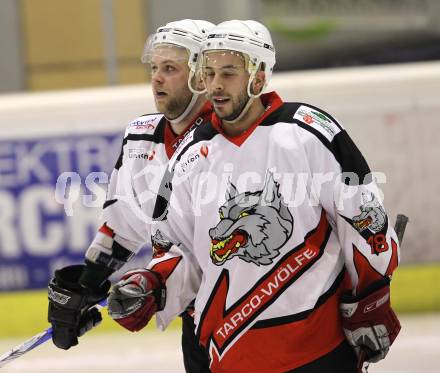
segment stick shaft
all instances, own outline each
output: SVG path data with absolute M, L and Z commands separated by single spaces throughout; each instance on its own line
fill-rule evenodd
M 13 348 L 8 352 L 0 356 L 0 368 L 13 360 L 18 358 L 27 352 L 44 343 L 51 338 L 52 334 L 52 328 L 50 327 L 44 331 L 32 337 L 21 344 Z
M 396 228 L 394 228 L 398 238 L 400 246 L 402 244 L 403 238 L 405 232 L 406 226 L 409 220 L 409 219 L 406 215 L 402 214 L 398 214 L 396 218 L 395 227 Z

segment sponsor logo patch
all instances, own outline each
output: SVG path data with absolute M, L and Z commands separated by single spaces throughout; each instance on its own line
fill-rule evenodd
M 387 302 L 389 298 L 389 294 L 385 294 L 383 297 L 376 301 L 365 306 L 364 311 L 364 313 L 367 313 L 373 311 L 381 306 Z
M 202 159 L 208 157 L 209 149 L 207 145 L 202 145 L 197 149 L 193 148 L 188 152 L 183 154 L 179 161 L 176 165 L 175 169 L 176 175 L 181 176 L 186 174 Z M 189 135 L 182 141 L 181 146 L 183 146 L 187 139 L 193 135 Z
M 150 161 L 154 159 L 156 152 L 153 150 L 147 152 L 146 153 L 144 149 L 136 148 L 131 148 L 133 149 L 128 149 L 128 157 L 131 159 L 142 159 Z
M 160 121 L 162 117 L 161 115 L 156 115 L 152 116 L 150 115 L 148 116 L 139 118 L 130 122 L 129 126 L 131 129 L 142 130 L 146 130 L 149 132 L 153 132 Z
M 209 150 L 207 146 L 201 146 L 200 150 L 200 154 L 204 157 L 206 158 L 208 156 Z
M 303 105 L 301 105 L 294 115 L 293 118 L 307 124 L 311 126 L 317 130 L 322 134 L 330 141 L 332 140 L 335 135 L 341 131 L 341 130 L 335 122 L 323 113 L 310 107 Z

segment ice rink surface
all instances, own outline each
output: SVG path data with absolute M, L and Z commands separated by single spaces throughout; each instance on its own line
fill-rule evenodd
M 50 341 L 0 369 L 1 373 L 91 373 L 118 373 L 133 372 L 164 373 L 179 373 L 184 372 L 180 346 L 180 333 L 176 331 L 167 331 L 163 333 L 159 332 L 137 333 L 138 334 L 124 333 L 89 334 L 81 338 L 80 345 L 68 351 L 57 350 Z M 440 373 L 440 314 L 425 314 L 423 315 L 411 315 L 401 317 L 402 331 L 392 348 L 387 358 L 382 362 L 370 366 L 369 373 Z M 25 339 L 1 339 L 0 344 L 0 354 L 21 343 Z

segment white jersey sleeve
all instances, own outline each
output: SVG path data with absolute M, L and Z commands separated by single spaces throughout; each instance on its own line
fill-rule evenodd
M 159 114 L 141 116 L 130 123 L 126 129 L 122 145 L 121 153 L 112 172 L 108 186 L 106 199 L 101 216 L 102 226 L 86 253 L 86 259 L 96 263 L 104 264 L 114 270 L 119 269 L 145 245 L 150 243 L 151 229 L 151 219 L 158 188 L 168 161 L 165 149 L 163 132 L 166 121 L 163 115 Z
M 376 280 L 384 276 L 390 276 L 399 263 L 399 248 L 397 236 L 392 227 L 383 205 L 383 196 L 367 163 L 362 155 L 345 130 L 333 117 L 319 109 L 308 105 L 302 105 L 295 114 L 310 164 L 314 194 L 327 213 L 329 220 L 337 232 L 353 287 L 356 291 L 360 291 Z

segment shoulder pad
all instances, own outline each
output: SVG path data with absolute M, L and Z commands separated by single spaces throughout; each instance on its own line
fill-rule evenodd
M 325 112 L 315 107 L 309 105 L 301 104 L 293 115 L 293 119 L 294 119 L 306 125 L 314 129 L 324 136 L 330 143 L 336 135 L 343 130 L 343 127 L 331 116 Z

